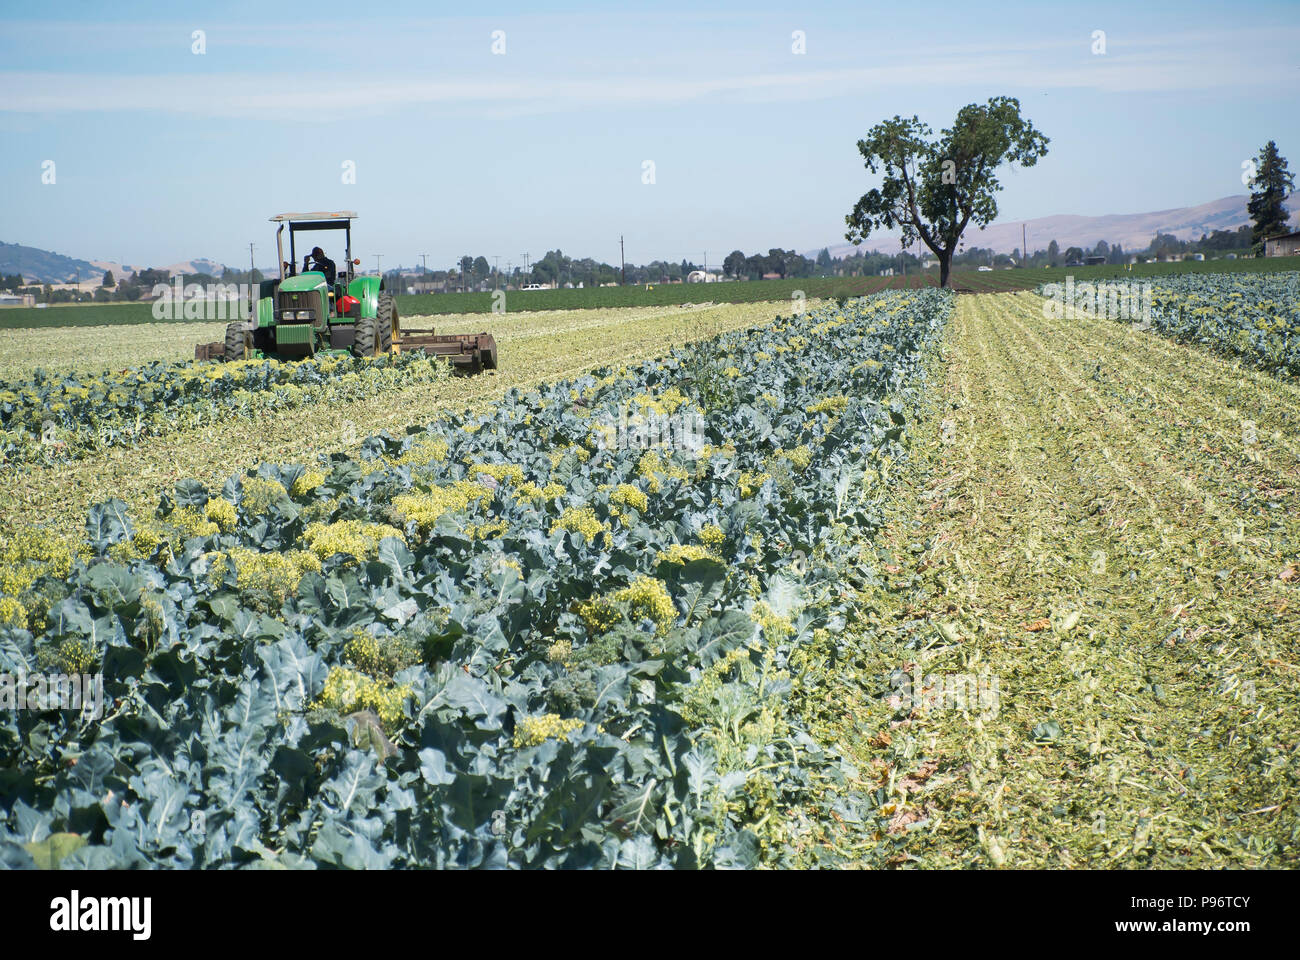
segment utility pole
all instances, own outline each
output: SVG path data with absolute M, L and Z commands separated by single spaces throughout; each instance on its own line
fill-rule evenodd
M 375 255 L 376 259 L 376 269 L 377 275 L 382 276 L 380 268 L 380 262 L 382 255 Z
M 626 271 L 624 253 L 624 239 L 622 235 L 620 235 L 620 254 L 621 276 L 621 285 L 626 285 Z
M 427 273 L 427 254 L 423 253 L 420 256 L 422 260 L 422 270 Z
M 499 255 L 493 255 L 494 267 L 494 275 L 495 279 L 494 284 L 494 289 L 499 288 L 500 284 L 499 261 Z

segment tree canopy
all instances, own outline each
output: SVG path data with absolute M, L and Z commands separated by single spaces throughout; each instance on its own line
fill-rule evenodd
M 1295 187 L 1294 175 L 1289 171 L 1286 159 L 1280 155 L 1274 141 L 1270 140 L 1260 151 L 1255 161 L 1255 175 L 1251 184 L 1253 188 L 1248 205 L 1248 212 L 1253 223 L 1252 244 L 1258 256 L 1263 254 L 1264 239 L 1286 232 L 1289 215 L 1284 202 Z
M 857 145 L 869 173 L 883 173 L 883 183 L 862 196 L 846 219 L 848 240 L 859 244 L 875 230 L 900 228 L 905 249 L 919 239 L 936 255 L 940 264 L 940 284 L 947 287 L 952 256 L 967 225 L 986 226 L 998 215 L 995 194 L 1002 188 L 995 171 L 1006 162 L 1031 167 L 1045 154 L 1049 140 L 1020 115 L 1020 103 L 1013 97 L 994 97 L 985 104 L 970 104 L 960 109 L 952 126 L 933 139 L 931 128 L 915 116 L 908 120 L 898 116 L 875 125 Z

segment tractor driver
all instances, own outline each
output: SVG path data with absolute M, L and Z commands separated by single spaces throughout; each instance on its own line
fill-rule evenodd
M 316 270 L 324 273 L 327 285 L 332 287 L 336 280 L 336 264 L 326 256 L 320 247 L 314 247 L 309 255 L 304 258 L 303 271 Z M 310 260 L 312 266 L 308 265 Z

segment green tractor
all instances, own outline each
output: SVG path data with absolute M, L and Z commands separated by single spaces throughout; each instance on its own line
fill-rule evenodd
M 357 214 L 349 211 L 280 214 L 270 219 L 279 225 L 275 236 L 281 277 L 261 282 L 251 319 L 228 324 L 223 343 L 203 344 L 196 348 L 196 359 L 239 359 L 261 357 L 289 360 L 324 354 L 351 354 L 362 358 L 390 353 L 400 324 L 393 296 L 385 291 L 382 276 L 357 275 L 354 269 L 361 261 L 352 257 L 350 227 Z M 297 269 L 297 234 L 320 231 L 342 231 L 344 258 L 341 268 L 334 268 L 333 263 L 307 265 L 311 257 L 305 257 L 301 269 Z M 289 260 L 284 259 L 283 242 L 286 225 L 289 233 Z M 335 277 L 327 277 L 326 269 L 334 269 Z
M 361 263 L 352 257 L 350 228 L 356 212 L 283 213 L 270 219 L 279 225 L 276 236 L 280 279 L 262 281 L 249 319 L 228 324 L 224 340 L 196 345 L 195 360 L 266 358 L 292 360 L 327 354 L 370 357 L 405 351 L 419 351 L 448 359 L 460 372 L 471 373 L 497 369 L 497 346 L 491 333 L 439 335 L 433 328 L 402 331 L 393 295 L 384 290 L 382 276 L 356 275 L 353 268 Z M 344 255 L 343 268 L 339 271 L 317 246 L 297 270 L 296 234 L 317 231 L 343 231 Z M 291 258 L 284 260 L 283 235 L 288 225 Z

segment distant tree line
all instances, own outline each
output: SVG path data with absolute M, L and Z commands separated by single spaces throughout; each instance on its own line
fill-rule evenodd
M 24 285 L 21 276 L 0 278 L 0 290 L 33 294 L 37 302 L 49 303 L 130 302 L 147 299 L 157 284 L 170 285 L 173 281 L 172 274 L 164 269 L 151 268 L 138 271 L 129 278 L 115 278 L 112 270 L 106 271 L 99 286 L 92 291 L 76 289 L 56 289 L 50 284 Z M 220 278 L 208 273 L 181 274 L 183 284 L 206 286 L 210 284 L 249 283 L 250 272 L 225 268 Z M 251 273 L 253 283 L 263 280 L 263 272 L 254 269 Z

